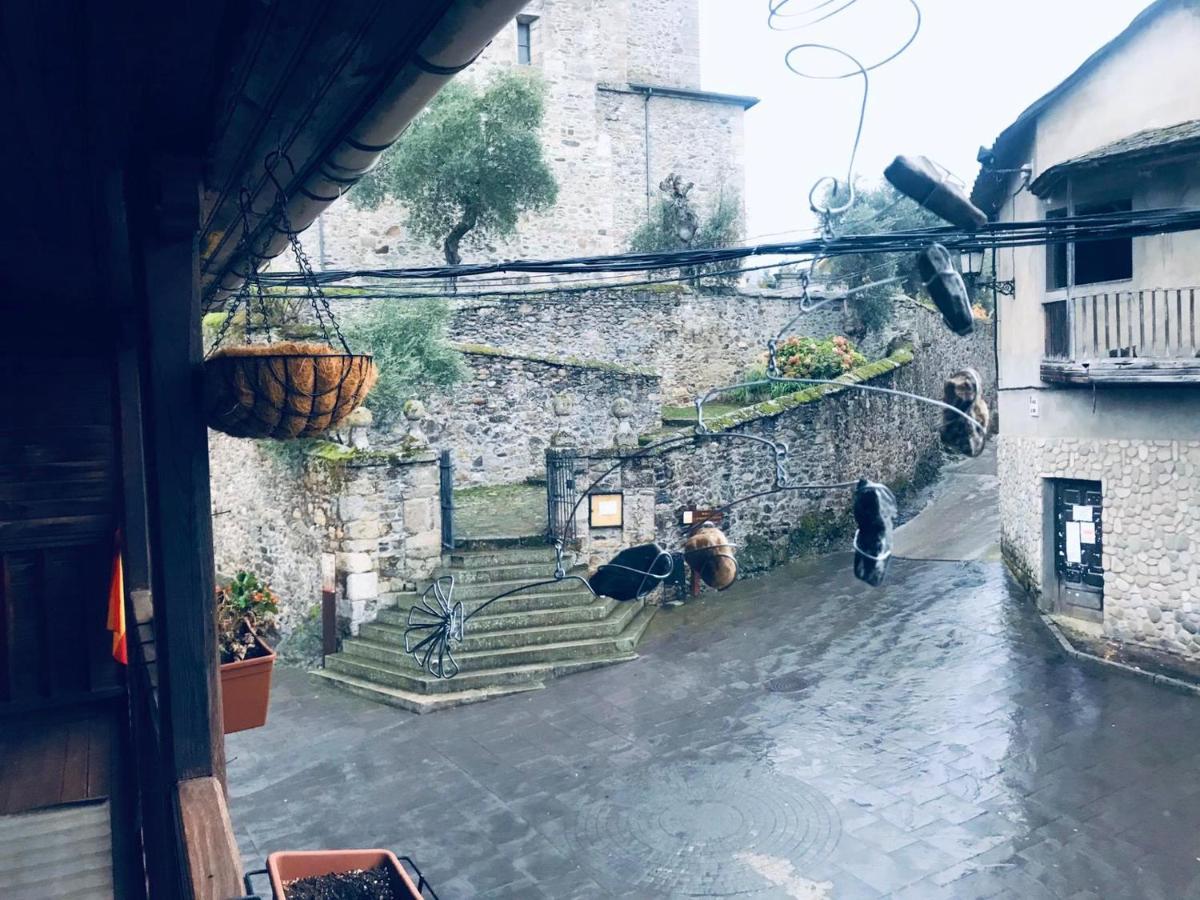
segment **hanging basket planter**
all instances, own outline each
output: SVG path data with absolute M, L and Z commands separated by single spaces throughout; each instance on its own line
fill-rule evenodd
M 204 363 L 206 416 L 209 427 L 237 438 L 266 438 L 280 440 L 313 437 L 335 428 L 363 403 L 378 374 L 371 355 L 348 353 L 317 342 L 277 342 L 265 344 L 250 344 L 219 348 Z

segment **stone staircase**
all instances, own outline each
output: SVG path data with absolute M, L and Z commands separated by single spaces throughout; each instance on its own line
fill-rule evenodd
M 419 594 L 404 595 L 394 608 L 382 610 L 374 623 L 361 626 L 359 637 L 345 640 L 340 653 L 327 657 L 325 668 L 314 673 L 352 693 L 419 713 L 542 688 L 550 678 L 637 658 L 635 648 L 656 610 L 639 602 L 624 604 L 594 596 L 577 582 L 569 581 L 502 599 L 468 622 L 463 643 L 453 653 L 462 670 L 453 678 L 439 680 L 421 669 L 404 650 L 404 630 L 410 605 L 419 602 Z M 552 576 L 555 561 L 553 549 L 519 540 L 468 541 L 444 557 L 438 574 L 455 576 L 454 600 L 461 600 L 468 615 L 497 593 Z

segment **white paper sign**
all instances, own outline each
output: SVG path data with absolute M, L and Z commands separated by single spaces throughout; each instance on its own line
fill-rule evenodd
M 1096 544 L 1096 531 L 1094 523 L 1080 523 L 1080 540 L 1082 544 Z
M 1080 564 L 1082 556 L 1080 536 L 1080 525 L 1076 522 L 1068 522 L 1066 525 L 1066 556 L 1068 564 Z
M 1093 522 L 1093 506 L 1088 506 L 1074 505 L 1072 519 L 1077 522 Z
M 1040 416 L 1040 412 L 1039 401 L 1036 395 L 1031 395 L 1029 399 L 1029 415 L 1035 418 Z
M 610 517 L 618 515 L 620 510 L 620 505 L 618 500 L 612 499 L 604 499 L 599 502 L 597 512 L 600 517 Z

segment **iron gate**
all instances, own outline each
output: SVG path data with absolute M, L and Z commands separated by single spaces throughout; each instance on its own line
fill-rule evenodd
M 1068 480 L 1055 481 L 1054 502 L 1055 526 L 1055 568 L 1059 582 L 1060 598 L 1067 603 L 1093 610 L 1102 610 L 1104 582 L 1102 516 L 1102 487 L 1099 482 Z
M 547 539 L 552 542 L 561 537 L 565 545 L 575 539 L 574 511 L 577 498 L 575 477 L 578 461 L 577 451 L 566 449 L 547 449 L 546 455 L 547 503 Z
M 445 449 L 440 452 L 439 466 L 440 484 L 441 530 L 442 545 L 446 549 L 451 550 L 455 549 L 454 526 L 454 465 L 450 449 Z

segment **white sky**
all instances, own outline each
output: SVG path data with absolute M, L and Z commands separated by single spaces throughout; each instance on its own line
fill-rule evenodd
M 988 146 L 1027 106 L 1066 77 L 1094 51 L 1120 32 L 1150 0 L 920 0 L 925 23 L 916 42 L 903 56 L 871 74 L 870 99 L 857 169 L 860 177 L 878 181 L 886 164 L 899 153 L 929 155 L 970 184 L 977 173 L 976 153 L 981 145 Z M 746 115 L 747 235 L 757 236 L 811 225 L 807 197 L 813 182 L 826 173 L 844 178 L 861 98 L 861 78 L 816 82 L 794 76 L 784 65 L 783 56 L 795 43 L 816 42 L 835 44 L 868 63 L 890 54 L 910 34 L 915 17 L 908 0 L 862 0 L 833 21 L 804 31 L 774 32 L 766 27 L 767 0 L 700 0 L 703 79 L 704 89 L 757 96 L 763 101 Z M 814 53 L 806 58 L 819 70 L 829 71 L 836 58 Z M 817 0 L 797 0 L 801 8 Z

